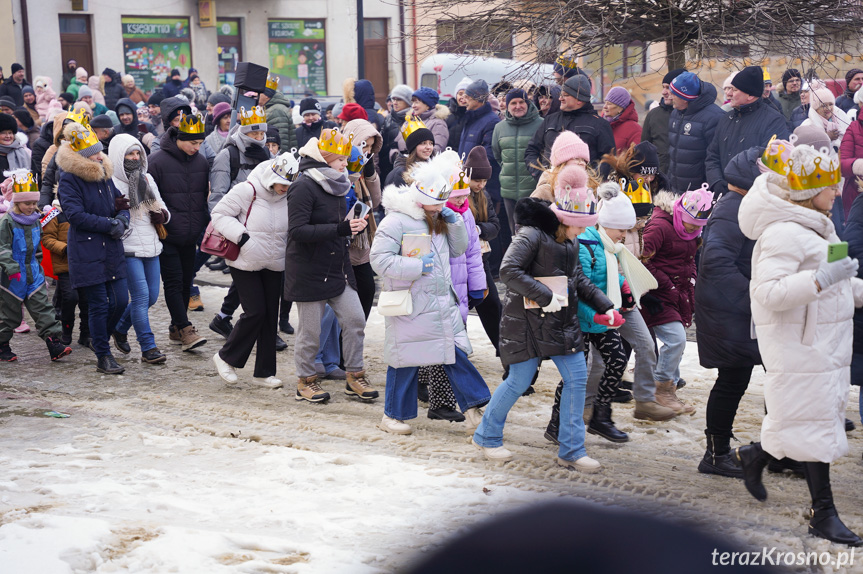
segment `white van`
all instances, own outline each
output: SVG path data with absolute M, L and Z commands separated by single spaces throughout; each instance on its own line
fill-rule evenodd
M 437 90 L 443 101 L 455 97 L 455 87 L 465 76 L 473 80 L 482 79 L 486 81 L 490 88 L 502 79 L 509 81 L 527 79 L 536 84 L 553 83 L 553 64 L 534 64 L 522 61 L 497 58 L 485 58 L 472 55 L 443 53 L 430 56 L 423 61 L 420 68 L 420 85 Z

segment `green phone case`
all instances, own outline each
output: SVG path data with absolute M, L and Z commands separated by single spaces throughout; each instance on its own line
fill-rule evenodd
M 848 242 L 841 242 L 839 243 L 828 244 L 828 262 L 832 262 L 840 260 L 848 257 Z

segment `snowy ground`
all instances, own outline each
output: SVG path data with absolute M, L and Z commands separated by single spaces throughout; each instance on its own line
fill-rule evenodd
M 535 394 L 519 401 L 508 419 L 505 441 L 517 457 L 512 462 L 494 465 L 478 457 L 462 425 L 428 420 L 422 407 L 411 437 L 391 436 L 377 429 L 384 399 L 366 405 L 347 398 L 337 382 L 324 383 L 334 399 L 325 406 L 294 401 L 292 348 L 279 355 L 279 375 L 289 383 L 284 390 L 270 391 L 249 387 L 228 389 L 216 375 L 211 359 L 222 341 L 206 327 L 226 290 L 212 286 L 201 288 L 207 311 L 190 317 L 211 341 L 198 352 L 184 353 L 167 341 L 167 311 L 161 300 L 151 314 L 159 345 L 170 356 L 166 366 L 140 364 L 136 342 L 128 358 L 117 357 L 127 370 L 122 377 L 98 375 L 92 353 L 73 344 L 74 353 L 59 364 L 50 364 L 44 345 L 33 332 L 12 339 L 19 361 L 0 368 L 0 573 L 131 572 L 135 573 L 392 572 L 486 517 L 539 500 L 562 497 L 644 511 L 663 518 L 693 522 L 714 535 L 756 548 L 777 546 L 780 551 L 838 552 L 844 548 L 807 536 L 804 514 L 809 500 L 804 480 L 767 474 L 768 501 L 760 505 L 746 493 L 741 481 L 701 475 L 695 471 L 704 449 L 704 406 L 716 373 L 699 367 L 694 342 L 687 351 L 681 373 L 690 383 L 679 394 L 699 408 L 695 415 L 660 424 L 634 420 L 631 405 L 614 405 L 615 421 L 632 439 L 620 446 L 588 434 L 587 450 L 605 466 L 601 475 L 566 472 L 555 465 L 556 448 L 542 437 L 558 375 L 552 366 L 543 370 Z M 860 490 L 862 430 L 850 433 L 851 453 L 833 466 L 833 485 L 840 514 L 851 529 L 863 534 L 863 495 Z M 735 433 L 743 443 L 758 439 L 763 407 L 763 375 L 757 373 L 737 416 Z M 468 323 L 475 349 L 473 360 L 492 387 L 498 385 L 501 369 L 475 315 Z M 383 391 L 383 319 L 374 312 L 366 331 L 366 360 L 371 379 Z M 859 423 L 857 389 L 853 389 L 848 416 Z M 863 571 L 863 554 L 844 572 Z M 52 409 L 72 415 L 64 420 L 43 415 Z

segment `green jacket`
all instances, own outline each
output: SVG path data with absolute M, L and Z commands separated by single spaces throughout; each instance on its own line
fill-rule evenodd
M 83 84 L 79 83 L 77 79 L 73 79 L 66 91 L 68 93 L 72 95 L 75 99 L 77 101 L 79 89 Z
M 536 182 L 528 170 L 524 162 L 525 152 L 528 144 L 543 121 L 537 108 L 532 102 L 528 102 L 528 110 L 524 117 L 518 118 L 512 117 L 508 111 L 504 120 L 496 125 L 492 137 L 492 149 L 496 160 L 501 166 L 501 172 L 499 177 L 501 194 L 503 198 L 515 200 L 529 196 L 535 190 Z
M 265 105 L 266 114 L 268 127 L 272 126 L 278 129 L 281 142 L 280 147 L 280 152 L 290 152 L 292 148 L 297 149 L 297 141 L 290 100 L 281 92 L 277 91 L 274 95 Z

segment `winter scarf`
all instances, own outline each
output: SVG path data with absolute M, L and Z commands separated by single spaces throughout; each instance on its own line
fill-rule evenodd
M 237 130 L 231 137 L 238 148 L 246 157 L 258 164 L 271 158 L 268 150 L 265 146 L 265 141 L 259 141 Z
M 683 225 L 682 212 L 683 212 L 682 201 L 683 197 L 682 196 L 673 204 L 673 226 L 679 237 L 685 240 L 693 240 L 699 237 L 703 229 L 700 227 L 695 231 L 691 233 L 686 231 Z
M 21 225 L 27 226 L 32 225 L 37 222 L 40 218 L 42 214 L 39 210 L 34 211 L 31 215 L 27 216 L 16 212 L 13 210 L 9 210 L 8 213 L 11 218 L 17 223 Z
M 158 202 L 148 183 L 146 176 L 142 171 L 142 164 L 141 160 L 134 160 L 124 159 L 123 163 L 123 167 L 128 179 L 129 188 L 128 192 L 130 205 L 130 209 L 135 216 L 144 210 L 157 212 L 161 211 L 162 206 Z
M 340 172 L 330 167 L 324 167 L 320 168 L 312 168 L 302 172 L 310 177 L 323 188 L 325 192 L 337 197 L 344 197 L 351 188 L 351 184 L 345 172 Z
M 0 145 L 0 153 L 9 156 L 9 163 L 10 169 L 25 168 L 30 166 L 29 150 L 24 145 L 21 141 L 16 138 L 11 145 Z
M 627 282 L 637 305 L 640 309 L 640 299 L 643 294 L 654 289 L 658 288 L 658 283 L 648 269 L 626 247 L 623 243 L 615 243 L 608 236 L 604 229 L 600 225 L 599 232 L 606 258 L 607 282 L 607 294 L 616 308 L 620 308 L 622 304 L 622 298 L 618 276 L 622 274 Z
M 462 214 L 470 208 L 470 204 L 469 201 L 464 201 L 460 208 L 458 207 L 448 201 L 445 205 L 457 213 Z

